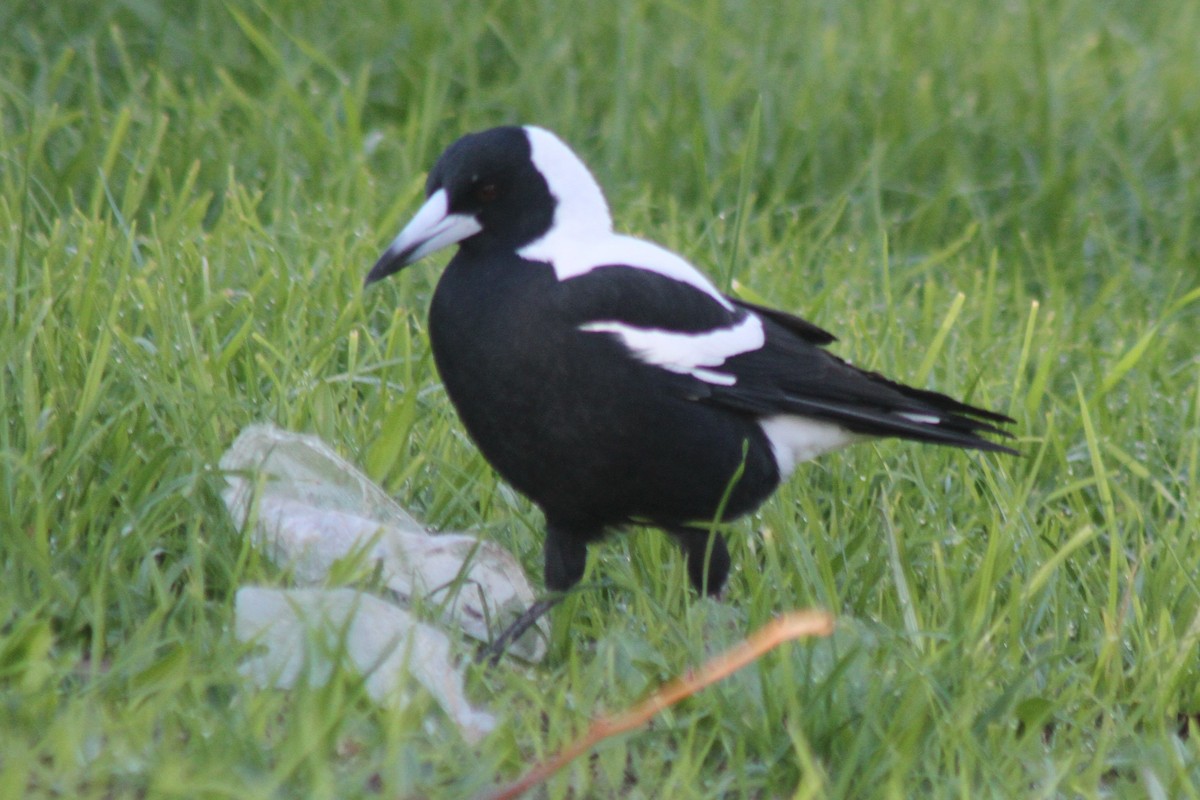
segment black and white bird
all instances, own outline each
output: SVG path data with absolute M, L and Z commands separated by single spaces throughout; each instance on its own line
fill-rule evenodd
M 979 434 L 1006 434 L 994 425 L 1010 418 L 858 369 L 822 349 L 835 337 L 799 317 L 726 296 L 681 256 L 650 242 L 616 233 L 601 189 L 582 161 L 555 135 L 536 126 L 495 128 L 459 138 L 442 155 L 427 178 L 425 202 L 365 278 L 369 285 L 446 246 L 458 245 L 433 294 L 428 322 L 432 352 L 445 388 L 472 440 L 501 476 L 540 507 L 546 518 L 545 583 L 553 591 L 576 585 L 584 571 L 588 545 L 614 527 L 643 523 L 669 532 L 684 550 L 689 581 L 699 590 L 715 593 L 724 586 L 731 563 L 721 536 L 709 534 L 714 519 L 730 520 L 755 510 L 799 463 L 860 440 L 886 436 L 987 451 L 1016 452 Z

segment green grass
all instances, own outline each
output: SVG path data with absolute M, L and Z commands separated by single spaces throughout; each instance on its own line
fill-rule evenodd
M 548 797 L 1195 797 L 1200 794 L 1200 737 L 1181 735 L 1181 721 L 1200 713 L 1200 98 L 1200 11 L 1193 2 L 842 2 L 565 4 L 549 2 L 7 3 L 0 11 L 0 797 L 465 797 L 571 739 L 599 709 L 619 709 L 785 608 L 824 606 L 843 620 L 832 642 L 789 647 L 567 770 L 548 784 Z M 436 379 L 423 330 L 436 264 L 425 264 L 363 295 L 363 273 L 419 200 L 424 173 L 443 146 L 465 131 L 513 121 L 551 126 L 583 154 L 608 192 L 619 227 L 672 245 L 720 281 L 804 314 L 842 337 L 835 351 L 860 364 L 1011 413 L 1023 458 L 990 457 L 886 441 L 807 464 L 754 519 L 731 526 L 736 571 L 721 605 L 690 595 L 678 555 L 660 535 L 639 531 L 596 548 L 584 591 L 557 612 L 550 658 L 543 666 L 471 673 L 471 697 L 501 716 L 501 728 L 475 749 L 463 743 L 425 697 L 400 714 L 374 708 L 351 675 L 324 688 L 278 694 L 244 686 L 230 627 L 235 588 L 285 577 L 248 546 L 220 506 L 217 459 L 242 426 L 261 419 L 323 436 L 437 528 L 479 530 L 510 548 L 540 581 L 540 515 L 494 477 L 465 438 Z

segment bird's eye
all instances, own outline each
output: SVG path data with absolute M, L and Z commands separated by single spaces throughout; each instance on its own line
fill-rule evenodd
M 482 204 L 486 204 L 495 200 L 498 193 L 496 184 L 492 183 L 489 183 L 478 186 L 475 190 L 475 199 Z

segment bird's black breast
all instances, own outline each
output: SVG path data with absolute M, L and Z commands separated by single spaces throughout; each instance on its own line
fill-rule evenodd
M 540 505 L 551 520 L 577 525 L 612 525 L 638 518 L 670 525 L 713 518 L 738 470 L 744 474 L 725 507 L 727 519 L 755 508 L 778 483 L 778 471 L 761 428 L 751 418 L 688 400 L 685 378 L 637 361 L 612 337 L 579 330 L 578 299 L 547 265 L 512 255 L 482 258 L 463 250 L 451 262 L 436 287 L 430 313 L 430 339 L 439 373 L 464 425 L 483 454 L 505 479 Z

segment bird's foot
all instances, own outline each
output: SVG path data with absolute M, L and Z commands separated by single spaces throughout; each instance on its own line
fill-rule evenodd
M 510 645 L 532 627 L 548 612 L 566 597 L 566 593 L 556 593 L 534 603 L 505 629 L 490 643 L 479 648 L 475 657 L 475 663 L 485 664 L 490 667 L 496 666 Z

